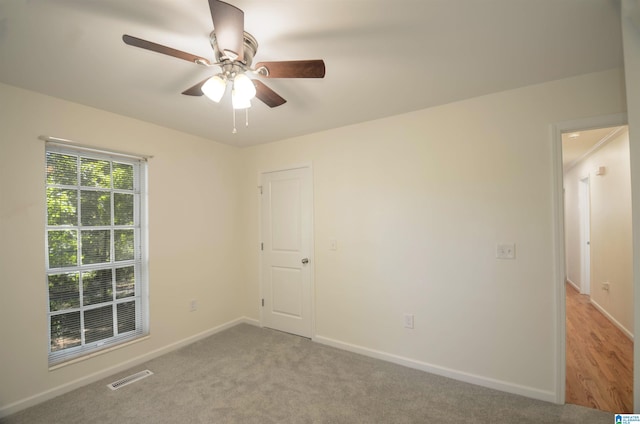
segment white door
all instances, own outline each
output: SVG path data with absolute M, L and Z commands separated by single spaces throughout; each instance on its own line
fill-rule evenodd
M 311 169 L 307 167 L 266 173 L 261 174 L 261 213 L 262 257 L 261 266 L 262 312 L 261 317 L 263 326 L 307 337 L 312 337 L 312 271 L 313 267 L 312 248 L 312 186 Z
M 590 294 L 590 184 L 589 177 L 580 180 L 579 187 L 579 209 L 580 231 L 580 246 L 581 268 L 581 273 L 580 290 L 581 294 Z

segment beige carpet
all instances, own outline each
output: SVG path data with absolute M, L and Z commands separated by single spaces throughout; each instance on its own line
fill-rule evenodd
M 573 405 L 561 406 L 504 393 L 456 381 L 321 345 L 299 337 L 246 325 L 240 325 L 102 381 L 87 386 L 0 420 L 1 424 L 102 423 L 387 423 L 613 423 L 612 414 Z M 115 391 L 108 389 L 105 384 L 145 369 L 149 369 L 155 374 Z

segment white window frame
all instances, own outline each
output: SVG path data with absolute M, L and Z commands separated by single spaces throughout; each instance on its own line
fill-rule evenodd
M 45 161 L 48 153 L 58 153 L 76 156 L 80 158 L 98 159 L 133 165 L 134 169 L 134 225 L 126 228 L 133 228 L 135 236 L 135 248 L 134 259 L 120 262 L 115 261 L 113 231 L 124 228 L 114 225 L 113 193 L 118 193 L 119 189 L 110 188 L 111 196 L 111 224 L 108 226 L 111 232 L 110 249 L 110 262 L 106 263 L 85 265 L 81 264 L 81 230 L 92 228 L 80 226 L 80 205 L 78 207 L 78 221 L 76 226 L 48 226 L 48 211 L 45 206 L 45 287 L 47 298 L 47 343 L 49 367 L 55 367 L 72 360 L 93 355 L 98 352 L 112 349 L 116 346 L 136 340 L 149 335 L 148 288 L 148 224 L 147 201 L 147 161 L 145 157 L 70 145 L 66 143 L 46 142 Z M 90 270 L 110 268 L 114 270 L 111 274 L 115 285 L 115 269 L 127 264 L 133 265 L 135 270 L 135 296 L 117 299 L 114 286 L 112 301 L 93 305 L 83 305 L 81 293 L 79 307 L 62 311 L 50 311 L 49 292 L 49 275 L 70 272 L 82 273 Z M 77 265 L 69 267 L 49 268 L 49 230 L 62 228 L 76 230 L 78 239 L 77 254 Z M 51 317 L 59 314 L 79 311 L 81 319 L 81 345 L 55 351 L 51 350 Z M 114 336 L 93 342 L 86 343 L 84 335 L 83 312 L 92 309 L 113 304 L 114 324 Z M 117 304 L 133 301 L 136 305 L 135 330 L 122 334 L 117 334 Z M 64 186 L 81 190 L 81 181 L 77 181 L 77 186 Z M 46 183 L 46 166 L 45 169 L 45 187 L 60 187 Z M 82 283 L 79 279 L 79 292 L 82 293 Z M 47 196 L 45 188 L 45 200 Z

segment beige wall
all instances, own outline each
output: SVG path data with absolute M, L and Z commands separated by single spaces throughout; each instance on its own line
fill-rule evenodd
M 633 281 L 632 274 L 633 252 L 632 245 L 631 186 L 629 156 L 629 133 L 625 129 L 566 173 L 564 177 L 566 229 L 567 236 L 568 276 L 576 285 L 581 283 L 580 266 L 580 238 L 579 229 L 579 214 L 578 193 L 580 180 L 588 176 L 590 180 L 591 224 L 591 300 L 623 330 L 629 335 L 633 335 Z M 605 167 L 605 174 L 596 176 L 595 169 L 601 166 Z M 609 282 L 610 288 L 608 292 L 602 289 L 602 282 Z
M 550 123 L 625 111 L 621 71 L 615 70 L 490 95 L 412 113 L 245 149 L 245 210 L 251 211 L 245 250 L 256 252 L 248 258 L 249 316 L 258 318 L 259 277 L 258 272 L 258 198 L 255 188 L 259 172 L 305 162 L 313 164 L 315 199 L 315 299 L 317 340 L 343 347 L 383 354 L 388 358 L 404 358 L 417 367 L 553 401 L 555 394 L 555 284 L 553 272 L 553 174 Z M 495 260 L 497 242 L 516 242 L 516 260 Z M 403 313 L 415 313 L 415 330 L 403 329 Z M 337 239 L 338 251 L 329 250 L 329 239 Z
M 11 405 L 19 401 L 18 408 L 28 405 L 30 396 L 42 401 L 42 394 L 104 370 L 164 349 L 200 333 L 239 318 L 245 295 L 237 268 L 241 257 L 236 236 L 241 227 L 238 217 L 239 198 L 237 189 L 239 150 L 157 126 L 0 84 L 0 280 L 0 412 L 12 411 Z M 148 340 L 54 371 L 48 371 L 47 354 L 46 288 L 44 276 L 44 142 L 36 138 L 41 134 L 70 139 L 96 146 L 153 155 L 148 167 L 149 181 L 150 326 L 152 335 Z M 199 311 L 189 312 L 189 299 L 198 299 Z
M 259 171 L 312 162 L 314 174 L 316 340 L 380 353 L 385 358 L 405 358 L 409 364 L 478 383 L 549 400 L 555 399 L 556 292 L 553 279 L 552 122 L 625 112 L 623 75 L 618 69 L 481 97 L 425 110 L 241 150 L 149 124 L 0 84 L 0 270 L 0 379 L 14 383 L 0 385 L 0 412 L 22 407 L 94 375 L 108 372 L 133 359 L 161 352 L 193 336 L 238 319 L 259 317 L 258 199 L 256 189 Z M 44 250 L 43 143 L 36 138 L 40 133 L 77 140 L 87 144 L 154 155 L 149 165 L 151 336 L 148 340 L 51 372 L 47 371 L 45 295 L 43 276 Z M 516 260 L 495 260 L 497 242 L 516 242 Z M 415 313 L 415 330 L 402 328 L 402 313 Z M 190 314 L 187 303 L 194 297 L 200 303 L 199 311 Z M 329 239 L 338 240 L 338 251 L 329 251 Z

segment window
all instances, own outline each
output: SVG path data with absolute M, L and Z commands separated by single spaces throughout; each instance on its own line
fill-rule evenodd
M 102 153 L 47 142 L 46 155 L 46 279 L 48 299 L 49 364 L 54 365 L 76 357 L 140 337 L 148 333 L 147 312 L 147 299 L 145 213 L 145 186 L 146 162 L 142 159 Z

